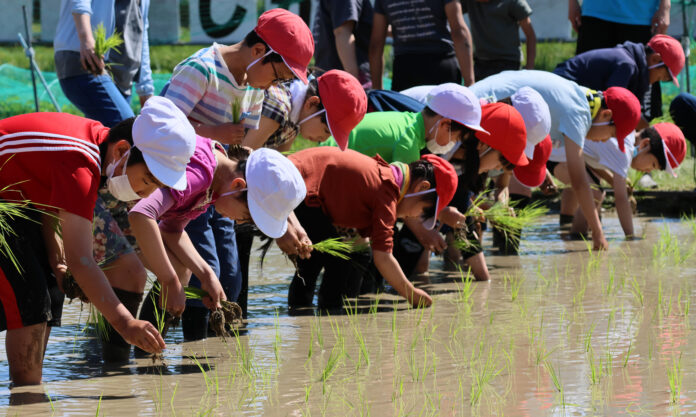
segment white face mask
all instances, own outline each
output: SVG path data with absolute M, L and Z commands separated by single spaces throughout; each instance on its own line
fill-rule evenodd
M 107 180 L 107 187 L 109 192 L 117 199 L 121 201 L 128 201 L 137 200 L 141 198 L 132 188 L 126 172 L 126 168 L 130 152 L 130 148 L 118 161 L 110 163 L 106 168 Z M 125 158 L 126 160 L 124 163 L 122 175 L 113 177 L 116 166 Z
M 430 130 L 428 133 L 429 135 L 435 127 L 436 128 L 434 138 L 427 141 L 426 146 L 429 151 L 434 154 L 443 155 L 448 153 L 455 145 L 455 143 L 451 141 L 451 126 L 449 132 L 449 139 L 447 144 L 443 146 L 437 143 L 436 139 L 439 128 L 440 121 L 438 121 Z
M 219 199 L 225 196 L 230 195 L 236 194 L 245 191 L 249 189 L 247 188 L 243 188 L 243 189 L 232 191 L 226 192 L 219 195 L 218 198 Z
M 274 52 L 273 50 L 269 48 L 269 50 L 262 56 L 258 58 L 253 61 L 246 67 L 246 71 L 249 71 L 250 68 L 262 59 Z
M 298 126 L 310 119 L 321 114 L 326 112 L 325 108 L 321 110 L 316 112 L 306 117 L 300 121 L 298 122 Z
M 660 62 L 660 63 L 655 64 L 648 67 L 649 71 L 651 69 L 657 68 L 661 66 L 665 65 L 664 62 Z
M 604 122 L 600 122 L 592 123 L 592 126 L 603 126 L 612 125 L 613 123 L 613 121 L 608 121 Z

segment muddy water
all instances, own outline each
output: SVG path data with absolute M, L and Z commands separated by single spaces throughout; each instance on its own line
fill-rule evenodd
M 0 362 L 0 412 L 12 415 L 258 415 L 285 416 L 318 415 L 518 415 L 529 416 L 566 415 L 679 415 L 696 413 L 696 337 L 692 331 L 693 279 L 696 275 L 695 228 L 693 223 L 659 220 L 642 220 L 638 228 L 646 238 L 624 243 L 617 219 L 609 217 L 603 221 L 612 245 L 610 252 L 593 257 L 587 253 L 583 242 L 560 241 L 554 215 L 526 234 L 519 257 L 488 256 L 493 281 L 466 285 L 456 273 L 434 272 L 423 286 L 436 295 L 432 309 L 411 310 L 399 298 L 389 295 L 361 300 L 355 314 L 331 317 L 289 317 L 286 312 L 286 292 L 291 268 L 276 251 L 267 261 L 262 274 L 254 271 L 250 298 L 250 331 L 245 335 L 223 341 L 217 338 L 182 344 L 180 332 L 172 332 L 164 358 L 165 365 L 153 366 L 149 359 L 138 359 L 121 368 L 103 368 L 92 352 L 98 351 L 90 337 L 81 331 L 87 315 L 76 302 L 66 307 L 63 327 L 53 333 L 44 365 L 44 386 L 10 390 L 6 358 Z M 433 257 L 433 270 L 442 269 L 442 263 Z

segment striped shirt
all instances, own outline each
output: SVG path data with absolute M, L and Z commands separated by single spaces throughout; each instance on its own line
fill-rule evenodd
M 175 67 L 165 96 L 176 104 L 192 121 L 208 125 L 216 125 L 234 121 L 232 103 L 239 103 L 241 111 L 240 116 L 241 122 L 246 128 L 257 129 L 259 124 L 264 95 L 262 90 L 256 89 L 246 86 L 239 86 L 221 56 L 219 44 L 215 43 L 210 47 L 202 49 L 180 63 Z
M 47 211 L 62 210 L 78 215 L 91 221 L 101 178 L 101 163 L 99 146 L 106 138 L 110 130 L 96 121 L 65 113 L 31 113 L 0 120 L 0 200 L 29 201 L 39 209 Z

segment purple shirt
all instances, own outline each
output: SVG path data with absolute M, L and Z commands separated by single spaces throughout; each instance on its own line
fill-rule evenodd
M 136 212 L 159 221 L 159 226 L 162 231 L 174 233 L 183 231 L 188 222 L 202 214 L 213 202 L 212 196 L 209 192 L 217 162 L 213 150 L 214 142 L 208 138 L 197 136 L 195 151 L 186 168 L 187 188 L 182 191 L 162 188 L 158 189 L 146 198 L 142 199 L 132 208 L 131 212 Z M 220 150 L 224 153 L 224 149 L 220 146 Z

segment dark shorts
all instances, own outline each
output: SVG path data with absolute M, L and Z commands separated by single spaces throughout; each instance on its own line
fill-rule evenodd
M 457 59 L 454 53 L 444 53 L 440 54 L 401 54 L 394 57 L 393 64 L 392 91 L 401 91 L 412 87 L 424 85 L 437 85 L 449 82 L 460 84 L 462 83 L 461 75 Z
M 651 39 L 652 35 L 651 30 L 649 25 L 634 25 L 618 23 L 588 16 L 582 16 L 578 36 L 576 47 L 576 55 L 590 50 L 606 48 L 611 48 L 626 41 L 645 44 Z
M 601 182 L 601 181 L 595 174 L 589 166 L 585 165 L 586 171 L 592 181 L 596 186 L 600 186 Z M 549 172 L 553 175 L 554 175 L 554 171 L 555 167 L 560 163 L 548 160 L 546 165 Z
M 511 70 L 519 70 L 521 66 L 520 61 L 502 60 L 485 60 L 474 58 L 474 71 L 476 80 L 481 80 L 504 71 Z
M 49 265 L 38 215 L 30 213 L 34 220 L 12 218 L 7 220 L 13 233 L 5 233 L 6 242 L 16 260 L 16 266 L 5 252 L 0 255 L 0 331 L 16 329 L 45 322 L 50 326 L 60 326 L 64 296 L 58 287 L 54 276 Z

